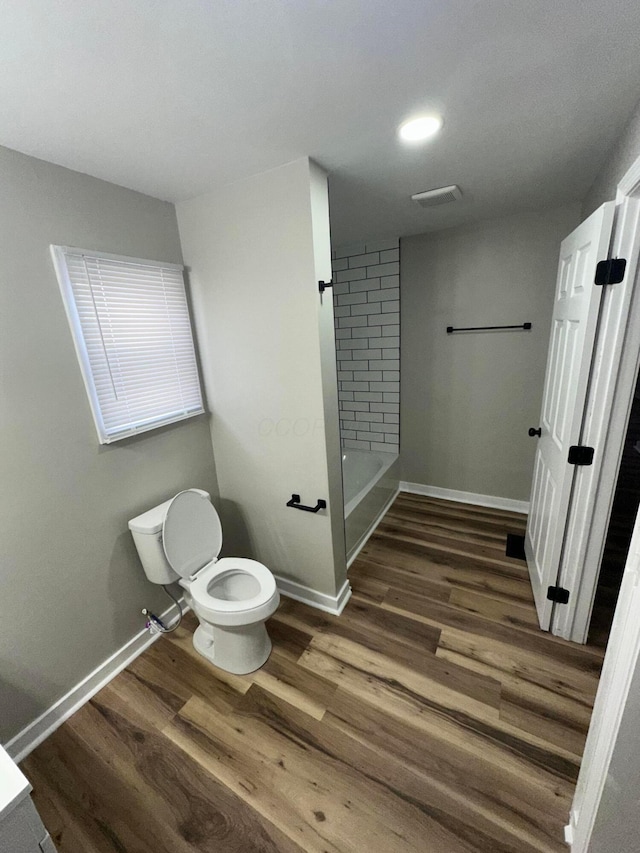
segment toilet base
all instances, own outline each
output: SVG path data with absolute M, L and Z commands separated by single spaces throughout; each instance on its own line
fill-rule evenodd
M 215 626 L 201 621 L 193 636 L 193 643 L 196 651 L 216 666 L 230 673 L 241 675 L 253 672 L 263 666 L 269 657 L 272 646 L 264 622 L 234 627 Z

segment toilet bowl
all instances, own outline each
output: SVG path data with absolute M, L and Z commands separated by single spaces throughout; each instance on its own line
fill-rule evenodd
M 273 575 L 266 566 L 254 560 L 234 557 L 217 558 L 222 546 L 222 529 L 219 517 L 206 492 L 195 489 L 189 489 L 130 521 L 129 525 L 147 577 L 153 582 L 164 584 L 179 581 L 185 592 L 185 597 L 200 622 L 192 641 L 198 652 L 218 667 L 236 674 L 245 674 L 260 668 L 269 658 L 271 643 L 264 623 L 278 608 L 279 595 Z
M 191 580 L 181 580 L 180 584 L 185 590 L 185 597 L 201 622 L 194 635 L 194 646 L 204 656 L 225 670 L 237 674 L 245 674 L 260 668 L 270 656 L 271 644 L 264 622 L 275 612 L 279 603 L 279 595 L 273 575 L 265 566 L 253 560 L 237 558 L 224 558 L 208 565 Z

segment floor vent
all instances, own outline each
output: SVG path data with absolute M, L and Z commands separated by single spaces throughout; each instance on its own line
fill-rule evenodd
M 525 541 L 524 536 L 513 534 L 507 534 L 506 541 L 506 547 L 505 552 L 507 557 L 523 560 L 526 560 L 526 557 L 524 543 Z
M 462 193 L 457 184 L 445 187 L 437 188 L 418 193 L 412 195 L 411 199 L 424 208 L 437 206 L 458 200 L 462 197 Z

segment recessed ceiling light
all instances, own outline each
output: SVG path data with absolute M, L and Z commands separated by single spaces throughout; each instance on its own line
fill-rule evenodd
M 399 129 L 399 135 L 402 140 L 408 142 L 416 142 L 425 140 L 433 136 L 441 129 L 443 122 L 442 117 L 435 115 L 416 118 L 408 121 L 402 124 Z

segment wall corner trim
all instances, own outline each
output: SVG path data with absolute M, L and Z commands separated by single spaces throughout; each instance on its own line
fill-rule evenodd
M 349 581 L 346 580 L 336 596 L 331 596 L 280 576 L 275 575 L 277 587 L 280 593 L 285 596 L 320 610 L 336 615 L 340 615 L 344 609 L 352 593 Z
M 401 481 L 400 486 L 400 491 L 442 499 L 492 508 L 519 513 L 528 514 L 530 505 L 528 501 L 522 501 L 503 497 L 479 494 L 416 483 Z
M 66 694 L 58 700 L 48 709 L 5 744 L 6 751 L 15 762 L 19 763 L 25 758 L 52 733 L 141 654 L 163 635 L 159 634 L 151 635 L 148 630 L 143 629 L 102 663 Z M 160 615 L 163 621 L 171 621 L 179 614 L 176 605 L 172 605 Z M 190 609 L 183 598 L 180 602 L 184 614 Z

